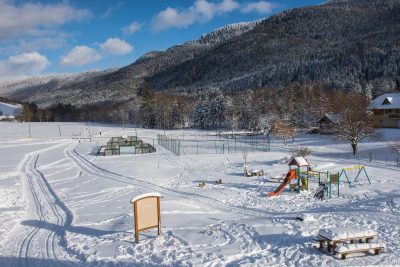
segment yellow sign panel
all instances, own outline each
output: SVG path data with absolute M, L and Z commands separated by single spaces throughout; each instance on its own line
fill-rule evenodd
M 161 194 L 157 193 L 147 193 L 134 197 L 131 201 L 134 207 L 135 232 L 135 239 L 138 244 L 139 240 L 139 232 L 142 231 L 153 228 L 158 228 L 158 235 L 160 235 L 161 229 L 160 206 L 160 202 Z
M 154 227 L 157 227 L 159 222 L 158 213 L 158 198 L 156 197 L 149 197 L 137 201 L 137 216 L 138 214 L 137 222 L 137 226 L 138 230 L 146 229 Z

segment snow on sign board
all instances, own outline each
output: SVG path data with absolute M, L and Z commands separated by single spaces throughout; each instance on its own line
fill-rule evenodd
M 161 227 L 160 208 L 160 202 L 161 194 L 157 193 L 146 193 L 148 194 L 143 194 L 136 197 L 130 200 L 134 207 L 135 234 L 135 240 L 137 244 L 139 241 L 139 232 L 153 228 L 158 228 L 158 234 L 159 236 Z

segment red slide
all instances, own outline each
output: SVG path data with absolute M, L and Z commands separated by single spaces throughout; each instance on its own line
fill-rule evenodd
M 268 193 L 268 197 L 275 196 L 279 195 L 290 182 L 291 181 L 294 179 L 297 179 L 297 170 L 289 170 L 289 171 L 286 176 L 284 180 L 278 188 L 273 192 Z

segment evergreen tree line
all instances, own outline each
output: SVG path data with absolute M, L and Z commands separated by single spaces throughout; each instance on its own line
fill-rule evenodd
M 207 130 L 225 129 L 234 130 L 251 130 L 257 132 L 271 130 L 271 124 L 295 128 L 308 128 L 317 125 L 318 120 L 326 113 L 338 113 L 345 108 L 341 104 L 343 98 L 352 96 L 351 94 L 340 91 L 328 90 L 323 84 L 311 85 L 294 84 L 280 91 L 263 89 L 243 91 L 236 93 L 225 93 L 218 89 L 211 89 L 194 99 L 182 96 L 170 95 L 160 92 L 153 92 L 149 85 L 144 85 L 138 93 L 139 97 L 118 105 L 92 106 L 86 106 L 76 107 L 70 104 L 57 104 L 45 109 L 40 109 L 34 104 L 24 102 L 24 113 L 23 120 L 28 121 L 86 121 L 112 123 L 127 125 L 137 125 L 145 128 L 176 129 L 190 127 Z

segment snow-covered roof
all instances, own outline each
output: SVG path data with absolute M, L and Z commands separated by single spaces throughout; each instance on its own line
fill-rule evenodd
M 320 119 L 319 123 L 320 122 L 325 119 L 325 118 L 334 123 L 339 123 L 341 118 L 341 114 L 324 114 L 324 116 Z
M 20 104 L 16 104 L 16 105 L 3 102 L 0 102 L 0 105 L 6 106 L 12 108 L 19 108 L 23 106 Z
M 387 93 L 389 94 L 384 94 L 380 96 L 373 100 L 371 104 L 369 105 L 367 109 L 369 110 L 376 109 L 400 109 L 400 93 Z
M 302 167 L 303 166 L 309 166 L 309 164 L 307 160 L 303 157 L 294 157 L 289 161 L 289 165 L 294 165 Z
M 130 203 L 134 203 L 134 202 L 143 198 L 152 197 L 162 197 L 162 195 L 160 193 L 156 192 L 150 192 L 152 193 L 148 193 L 142 194 L 132 198 L 130 202 Z

